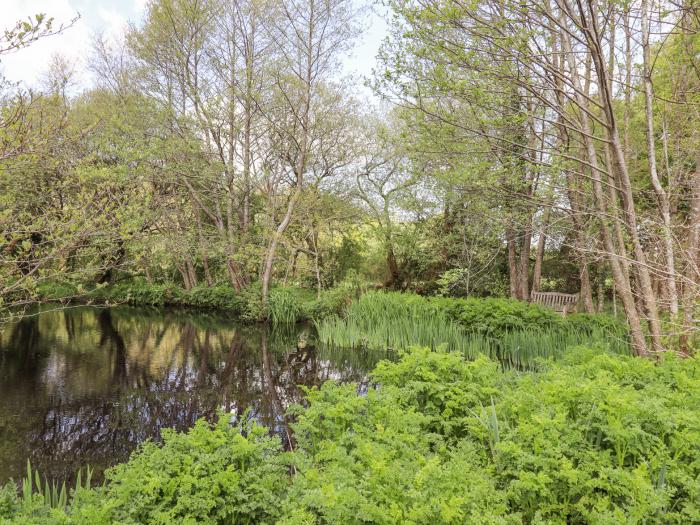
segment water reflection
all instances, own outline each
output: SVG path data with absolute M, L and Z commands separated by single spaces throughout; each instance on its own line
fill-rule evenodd
M 126 459 L 139 442 L 159 437 L 161 428 L 187 429 L 200 417 L 212 418 L 220 408 L 240 418 L 246 413 L 280 434 L 285 441 L 292 439 L 284 413 L 289 404 L 302 402 L 300 385 L 314 386 L 328 379 L 362 382 L 381 355 L 314 348 L 313 338 L 297 329 L 272 331 L 263 327 L 242 326 L 218 316 L 157 309 L 78 307 L 58 310 L 51 309 L 33 314 L 0 329 L 0 483 L 23 475 L 27 459 L 50 479 L 71 478 L 81 465 L 91 464 L 99 474 L 106 467 Z M 307 346 L 297 343 L 310 338 Z

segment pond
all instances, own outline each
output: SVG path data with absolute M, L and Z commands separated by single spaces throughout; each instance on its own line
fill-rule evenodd
M 46 306 L 0 329 L 0 486 L 11 478 L 18 480 L 26 471 L 27 459 L 46 478 L 71 481 L 80 467 L 90 465 L 95 471 L 94 479 L 99 481 L 105 468 L 125 460 L 138 444 L 149 439 L 159 439 L 161 428 L 187 429 L 199 418 L 213 419 L 221 409 L 236 418 L 251 417 L 268 427 L 288 444 L 292 434 L 285 413 L 288 405 L 303 402 L 302 386 L 317 386 L 327 380 L 352 381 L 364 389 L 367 373 L 382 356 L 378 353 L 316 348 L 312 327 L 274 329 L 264 326 L 245 326 L 223 316 L 208 313 L 150 308 L 78 306 L 66 308 Z

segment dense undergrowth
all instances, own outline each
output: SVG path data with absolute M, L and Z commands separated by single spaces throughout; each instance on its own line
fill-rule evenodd
M 376 350 L 403 349 L 416 345 L 426 346 L 435 349 L 442 346 L 471 358 L 484 355 L 516 367 L 532 367 L 540 357 L 558 357 L 567 348 L 582 345 L 599 347 L 624 355 L 630 352 L 626 326 L 609 315 L 574 314 L 563 317 L 552 310 L 541 306 L 503 298 L 466 298 L 428 297 L 408 293 L 368 291 L 356 283 L 348 282 L 317 295 L 314 291 L 290 287 L 273 288 L 266 308 L 260 301 L 260 287 L 254 284 L 239 292 L 226 285 L 208 287 L 204 286 L 186 290 L 174 285 L 153 285 L 140 281 L 127 281 L 122 283 L 82 290 L 58 283 L 47 283 L 37 291 L 42 300 L 72 299 L 103 304 L 118 304 L 174 306 L 226 311 L 244 321 L 252 322 L 267 320 L 274 325 L 287 325 L 303 321 L 314 321 L 321 345 Z
M 494 298 L 476 299 L 459 299 L 439 297 L 425 297 L 412 294 L 370 292 L 350 304 L 343 316 L 330 316 L 316 323 L 320 341 L 325 344 L 343 347 L 360 347 L 372 349 L 402 349 L 417 344 L 436 348 L 442 345 L 452 351 L 458 351 L 471 358 L 484 355 L 515 365 L 526 365 L 541 357 L 557 357 L 567 348 L 586 344 L 600 346 L 617 353 L 630 353 L 626 327 L 612 317 L 604 315 L 575 314 L 564 317 L 547 308 L 514 300 Z
M 580 348 L 544 365 L 537 373 L 506 370 L 484 356 L 471 362 L 456 353 L 410 350 L 397 362 L 383 361 L 372 374 L 379 387 L 358 395 L 356 385 L 330 383 L 308 392 L 308 406 L 292 408 L 297 443 L 293 452 L 283 452 L 278 439 L 249 421 L 233 427 L 224 415 L 215 427 L 201 421 L 187 433 L 166 432 L 163 446 L 147 443 L 126 463 L 109 470 L 104 487 L 73 490 L 66 505 L 49 505 L 41 493 L 20 495 L 11 484 L 0 491 L 0 523 L 48 525 L 153 524 L 187 523 L 236 524 L 679 524 L 700 523 L 700 362 L 696 359 L 679 359 L 668 355 L 660 363 Z
M 264 307 L 261 301 L 261 291 L 259 283 L 254 283 L 240 291 L 236 291 L 230 285 L 200 286 L 187 290 L 175 284 L 150 284 L 144 281 L 132 280 L 114 284 L 86 289 L 70 284 L 55 282 L 45 282 L 38 286 L 36 292 L 38 299 L 43 301 L 82 302 L 113 305 L 124 304 L 143 306 L 171 306 L 218 310 L 231 313 L 243 321 L 253 322 L 268 320 L 274 324 L 291 323 L 323 318 L 340 312 L 363 290 L 362 286 L 352 282 L 347 282 L 328 290 L 323 290 L 318 297 L 315 291 L 294 287 L 276 287 L 271 292 L 268 306 Z

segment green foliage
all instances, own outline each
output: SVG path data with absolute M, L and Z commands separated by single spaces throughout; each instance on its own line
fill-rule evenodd
M 471 332 L 476 332 L 491 335 L 497 335 L 512 330 L 535 329 L 545 329 L 555 327 L 561 323 L 561 317 L 552 310 L 546 308 L 536 304 L 532 304 L 512 299 L 496 298 L 470 298 L 459 300 L 440 298 L 439 303 L 450 319 Z
M 60 282 L 48 281 L 37 286 L 37 294 L 40 299 L 46 301 L 81 301 L 105 304 L 128 304 L 140 306 L 167 306 L 190 307 L 230 312 L 246 322 L 257 322 L 269 319 L 274 324 L 290 324 L 313 319 L 321 319 L 342 312 L 365 288 L 362 282 L 345 281 L 335 288 L 322 291 L 319 297 L 312 291 L 299 288 L 287 287 L 275 287 L 271 292 L 267 309 L 262 304 L 260 282 L 255 282 L 238 292 L 228 285 L 222 284 L 209 287 L 202 285 L 186 290 L 175 284 L 150 284 L 141 280 L 131 280 L 124 282 L 95 287 L 85 292 L 81 286 Z
M 269 298 L 268 311 L 269 318 L 273 325 L 288 324 L 293 324 L 300 320 L 302 312 L 300 303 L 292 291 L 286 288 L 279 288 L 271 291 Z
M 307 391 L 307 404 L 291 408 L 297 445 L 292 453 L 283 453 L 278 440 L 256 425 L 233 427 L 223 415 L 215 427 L 201 421 L 188 433 L 165 432 L 163 445 L 145 444 L 128 462 L 111 470 L 104 488 L 75 491 L 67 510 L 51 508 L 40 494 L 20 498 L 13 485 L 0 489 L 0 524 L 69 524 L 73 525 L 194 523 L 365 524 L 619 524 L 683 524 L 700 522 L 700 361 L 666 356 L 657 362 L 576 347 L 564 353 L 560 361 L 544 363 L 538 372 L 509 371 L 484 356 L 470 362 L 458 354 L 418 349 L 403 352 L 397 362 L 382 361 L 370 378 L 380 386 L 358 394 L 357 385 L 329 383 Z
M 111 285 L 98 286 L 85 294 L 85 299 L 100 303 L 115 304 L 152 305 L 159 306 L 181 304 L 182 291 L 177 286 L 166 284 L 159 284 L 155 285 L 149 284 L 143 281 L 130 281 Z
M 243 295 L 237 292 L 228 285 L 218 285 L 213 287 L 201 286 L 195 287 L 181 294 L 181 299 L 186 305 L 201 308 L 231 311 L 240 314 L 246 306 Z
M 59 301 L 61 302 L 68 301 L 80 294 L 79 288 L 75 285 L 69 282 L 53 281 L 44 281 L 37 284 L 35 291 L 36 295 L 42 299 L 48 301 Z
M 144 444 L 128 463 L 119 465 L 108 472 L 106 488 L 97 492 L 98 497 L 84 502 L 72 510 L 74 522 L 87 524 L 116 523 L 124 524 L 219 523 L 256 524 L 273 523 L 278 511 L 278 503 L 286 487 L 288 480 L 278 439 L 269 437 L 267 430 L 254 424 L 246 426 L 231 426 L 228 419 L 222 415 L 217 425 L 213 427 L 201 420 L 186 433 L 164 432 L 162 446 L 151 443 Z
M 534 366 L 539 358 L 560 356 L 568 347 L 595 344 L 618 353 L 629 353 L 629 347 L 626 328 L 610 317 L 579 314 L 564 318 L 552 311 L 540 306 L 508 299 L 479 298 L 459 299 L 436 297 L 425 298 L 411 293 L 366 293 L 347 308 L 345 317 L 331 316 L 316 322 L 320 342 L 330 345 L 376 349 L 405 349 L 416 344 L 436 349 L 444 345 L 448 350 L 459 352 L 470 358 L 485 355 L 517 367 Z
M 339 314 L 345 311 L 347 307 L 351 305 L 354 299 L 359 298 L 366 290 L 366 284 L 360 280 L 356 279 L 344 281 L 334 288 L 322 290 L 318 297 L 304 304 L 304 318 L 312 320 L 319 320 Z

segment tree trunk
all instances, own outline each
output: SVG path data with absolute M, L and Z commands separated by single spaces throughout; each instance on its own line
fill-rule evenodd
M 629 281 L 624 274 L 620 260 L 620 256 L 613 241 L 608 224 L 608 214 L 595 145 L 592 138 L 591 129 L 588 115 L 585 110 L 588 106 L 588 102 L 585 98 L 568 33 L 564 30 L 561 34 L 563 50 L 569 62 L 569 72 L 577 91 L 577 104 L 585 111 L 581 111 L 579 118 L 594 191 L 594 200 L 597 218 L 600 224 L 601 232 L 611 267 L 614 281 L 622 300 L 630 329 L 633 349 L 637 355 L 647 355 L 648 351 L 644 335 Z M 562 25 L 566 28 L 566 23 L 562 19 Z
M 689 226 L 687 246 L 685 280 L 683 294 L 683 333 L 680 340 L 681 350 L 686 353 L 690 352 L 690 340 L 693 331 L 698 329 L 695 319 L 695 310 L 698 299 L 700 286 L 700 150 L 696 154 L 696 165 L 692 184 L 691 209 L 689 216 Z
M 521 241 L 520 261 L 520 268 L 518 273 L 519 279 L 519 295 L 521 300 L 529 301 L 530 297 L 529 282 L 529 263 L 531 247 L 532 233 L 532 227 L 526 227 L 523 232 L 523 237 Z M 532 218 L 530 218 L 529 220 L 531 225 Z
M 661 328 L 656 299 L 652 289 L 647 259 L 640 239 L 632 187 L 624 152 L 616 125 L 612 95 L 609 89 L 609 75 L 602 52 L 602 44 L 598 27 L 598 13 L 593 0 L 588 0 L 586 4 L 588 8 L 587 14 L 582 3 L 578 3 L 580 18 L 594 65 L 599 89 L 599 98 L 606 122 L 607 136 L 612 151 L 614 164 L 607 168 L 618 175 L 619 189 L 623 205 L 623 215 L 627 232 L 632 242 L 636 273 L 639 279 L 639 286 L 646 312 L 653 349 L 658 352 L 663 351 L 661 336 Z M 593 145 L 593 155 L 595 150 Z
M 535 262 L 533 271 L 532 290 L 534 292 L 540 291 L 541 277 L 542 267 L 546 244 L 546 240 L 551 210 L 551 206 L 546 206 L 542 218 L 542 225 L 537 244 Z
M 190 290 L 192 287 L 190 281 L 189 273 L 188 272 L 185 265 L 181 264 L 177 265 L 178 270 L 181 275 L 183 282 L 183 283 L 185 290 Z
M 653 108 L 653 88 L 651 74 L 649 12 L 648 0 L 641 0 L 641 19 L 643 62 L 643 78 L 645 101 L 645 111 L 647 150 L 649 173 L 657 199 L 662 221 L 661 225 L 665 259 L 665 274 L 666 279 L 665 286 L 669 303 L 668 307 L 672 316 L 677 316 L 679 309 L 676 282 L 675 260 L 669 198 L 659 179 L 656 158 L 656 149 L 654 131 Z
M 196 271 L 193 264 L 190 256 L 188 255 L 185 260 L 185 267 L 188 274 L 189 280 L 191 287 L 197 286 L 198 281 Z
M 296 204 L 301 196 L 302 187 L 299 180 L 294 192 L 290 198 L 284 217 L 274 232 L 267 249 L 263 268 L 264 268 L 262 280 L 262 298 L 263 304 L 267 305 L 269 298 L 269 292 L 273 268 L 277 247 L 288 226 L 291 222 Z
M 518 270 L 514 234 L 512 229 L 509 225 L 506 229 L 506 234 L 508 257 L 509 277 L 510 293 L 510 297 L 514 299 L 520 299 L 520 292 Z
M 595 311 L 593 306 L 592 289 L 590 281 L 590 274 L 588 265 L 584 260 L 581 265 L 580 274 L 580 301 L 583 306 L 584 311 L 587 313 L 594 313 Z

